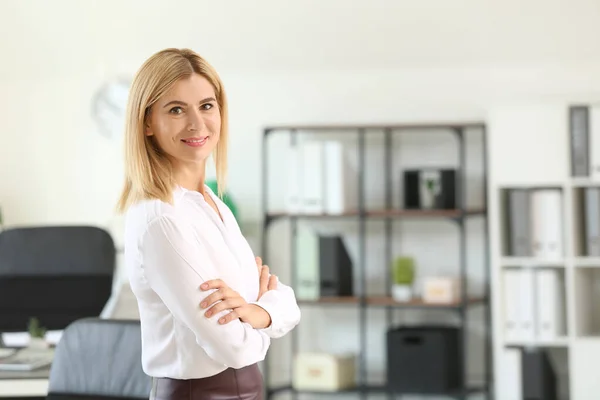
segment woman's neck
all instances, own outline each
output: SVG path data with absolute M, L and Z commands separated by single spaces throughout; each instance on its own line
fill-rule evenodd
M 189 164 L 180 164 L 176 166 L 174 173 L 175 181 L 182 187 L 188 190 L 197 191 L 204 195 L 205 189 L 204 185 L 205 175 L 205 163 L 191 163 Z

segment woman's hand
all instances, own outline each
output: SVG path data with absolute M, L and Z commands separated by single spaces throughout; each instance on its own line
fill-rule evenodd
M 273 290 L 277 288 L 277 279 L 276 275 L 269 276 L 270 271 L 268 266 L 262 264 L 262 260 L 259 256 L 255 258 L 258 269 L 259 277 L 259 292 L 257 300 L 261 298 L 263 294 L 269 290 Z
M 201 286 L 201 290 L 206 290 L 217 289 L 217 290 L 205 298 L 200 304 L 201 308 L 209 308 L 205 313 L 205 317 L 211 317 L 222 311 L 231 309 L 232 311 L 220 318 L 219 323 L 224 324 L 241 317 L 240 312 L 242 307 L 248 305 L 245 299 L 232 289 L 227 286 L 223 281 L 219 279 L 204 282 Z
M 237 319 L 249 324 L 255 329 L 262 329 L 271 325 L 271 319 L 269 313 L 261 307 L 257 305 L 247 303 L 237 292 L 230 288 L 220 279 L 208 281 L 201 285 L 202 290 L 218 289 L 216 291 L 205 298 L 200 304 L 201 308 L 208 308 L 204 315 L 209 318 L 225 310 L 231 309 L 231 311 L 219 319 L 219 324 L 225 324 Z

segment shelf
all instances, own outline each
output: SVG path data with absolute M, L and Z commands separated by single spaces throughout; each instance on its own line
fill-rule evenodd
M 278 394 L 287 392 L 307 394 L 322 395 L 333 395 L 364 392 L 369 393 L 375 393 L 379 392 L 382 393 L 386 392 L 381 387 L 373 386 L 366 386 L 358 387 L 335 391 L 329 391 L 307 390 L 298 390 L 289 385 L 286 386 L 275 387 L 270 390 L 270 394 Z
M 573 177 L 571 183 L 572 187 L 577 188 L 581 188 L 596 187 L 600 186 L 600 182 L 591 180 L 590 178 L 582 177 Z
M 409 217 L 422 218 L 431 217 L 454 218 L 459 218 L 469 216 L 485 215 L 485 209 L 468 209 L 463 212 L 462 210 L 439 210 L 433 209 L 431 210 L 379 210 L 367 211 L 365 216 L 372 217 Z
M 400 309 L 419 314 L 434 312 L 455 313 L 457 328 L 470 326 L 467 307 L 476 306 L 483 309 L 482 334 L 485 348 L 481 355 L 484 360 L 484 383 L 478 388 L 456 390 L 444 393 L 398 393 L 388 388 L 388 383 L 367 384 L 371 361 L 361 356 L 356 362 L 356 387 L 340 391 L 298 390 L 288 381 L 269 379 L 269 375 L 280 377 L 279 367 L 268 366 L 265 370 L 267 399 L 305 393 L 307 397 L 349 395 L 363 399 L 369 398 L 368 394 L 403 394 L 424 397 L 464 398 L 471 393 L 482 393 L 487 400 L 493 371 L 490 342 L 491 316 L 489 281 L 487 210 L 487 154 L 485 122 L 450 122 L 449 123 L 356 125 L 344 124 L 322 126 L 318 124 L 294 126 L 274 125 L 264 128 L 262 173 L 264 181 L 262 223 L 262 253 L 266 258 L 271 246 L 279 254 L 285 249 L 289 256 L 294 289 L 308 282 L 319 282 L 320 267 L 338 262 L 324 260 L 317 237 L 331 234 L 350 237 L 345 244 L 353 268 L 351 281 L 362 288 L 372 287 L 369 280 L 371 276 L 384 279 L 374 281 L 380 288 L 376 291 L 343 291 L 354 296 L 311 298 L 306 284 L 306 295 L 297 297 L 297 303 L 304 309 L 313 308 L 338 313 L 344 310 L 358 315 L 344 315 L 344 320 L 357 319 L 358 353 L 363 356 L 375 339 L 386 351 L 385 337 L 370 338 L 368 332 L 371 323 L 368 313 L 386 311 L 386 319 L 376 321 L 388 330 L 395 326 L 392 310 Z M 473 279 L 469 271 L 472 234 L 467 223 L 472 218 L 481 231 L 473 242 L 484 258 L 475 260 L 474 264 L 482 268 L 483 293 L 465 291 L 460 300 L 448 304 L 428 303 L 417 297 L 405 302 L 396 302 L 385 288 L 391 286 L 389 268 L 396 258 L 405 254 L 403 239 L 398 239 L 393 222 L 413 221 L 427 225 L 425 231 L 416 231 L 414 237 L 425 240 L 422 252 L 429 257 L 433 245 L 444 265 L 448 256 L 458 258 L 449 262 L 461 265 L 459 279 L 465 283 Z M 280 152 L 287 150 L 295 157 L 304 157 L 299 148 L 309 141 L 319 142 L 323 139 L 333 141 L 342 146 L 342 157 L 349 150 L 348 161 L 356 176 L 349 178 L 350 183 L 338 189 L 343 191 L 345 212 L 336 213 L 324 203 L 315 212 L 303 207 L 285 207 L 291 199 L 285 188 L 291 179 L 292 190 L 296 191 L 308 182 L 307 176 L 290 175 L 276 167 L 269 165 L 269 147 L 274 146 L 279 161 L 287 157 Z M 449 162 L 447 167 L 455 170 L 456 187 L 445 189 L 445 183 L 441 184 L 442 191 L 434 191 L 436 202 L 426 204 L 443 205 L 448 195 L 456 201 L 446 206 L 453 209 L 409 208 L 425 201 L 409 201 L 401 171 L 406 169 L 394 141 L 401 130 L 424 138 L 427 129 L 448 136 L 444 142 L 456 149 L 456 161 Z M 480 186 L 482 198 L 476 202 L 469 189 L 473 177 L 470 172 L 471 133 L 481 133 L 482 176 Z M 467 375 L 473 349 L 468 342 L 458 347 L 460 361 L 454 366 L 462 378 Z M 298 335 L 294 329 L 290 355 L 298 354 L 314 340 L 314 335 Z M 443 244 L 421 237 L 425 232 L 437 239 L 437 225 L 453 225 L 446 233 L 457 239 Z M 314 167 L 327 168 L 323 163 L 301 158 L 290 158 L 293 170 Z M 278 222 L 285 224 L 279 227 L 290 233 L 284 237 L 274 232 Z M 373 233 L 370 220 L 383 226 L 383 232 Z M 368 262 L 374 249 L 380 267 Z M 337 183 L 341 179 L 332 175 L 340 170 L 335 165 L 330 178 Z M 290 137 L 273 137 L 276 131 L 287 133 Z M 372 144 L 380 148 L 381 157 L 372 152 Z M 346 224 L 357 224 L 357 230 L 348 231 Z M 283 198 L 271 203 L 270 198 L 284 194 Z M 368 268 L 381 268 L 379 275 L 374 272 Z M 436 136 L 432 136 L 437 150 L 439 142 Z M 372 240 L 378 242 L 376 249 L 371 246 Z M 414 167 L 427 169 L 427 163 Z M 417 150 L 414 155 L 416 161 L 421 153 Z M 470 387 L 472 382 L 464 382 L 463 386 Z M 273 187 L 276 192 L 271 193 L 267 187 Z M 385 363 L 385 353 L 383 358 L 377 364 Z M 285 240 L 285 247 L 278 244 Z
M 441 396 L 452 397 L 456 397 L 460 398 L 466 395 L 470 395 L 484 392 L 487 390 L 483 387 L 475 387 L 464 389 L 459 389 L 445 392 L 435 393 L 401 393 L 392 391 L 388 391 L 387 387 L 383 385 L 375 385 L 361 386 L 354 388 L 337 391 L 323 391 L 301 390 L 294 389 L 291 385 L 274 388 L 270 390 L 270 395 L 288 392 L 293 392 L 302 394 L 325 395 L 336 395 L 352 393 L 379 393 L 383 394 L 388 393 L 393 393 L 399 395 L 413 395 L 423 397 L 436 397 Z
M 467 300 L 466 304 L 459 302 L 455 302 L 446 304 L 436 303 L 425 303 L 421 298 L 416 298 L 408 302 L 396 302 L 393 298 L 385 296 L 374 296 L 366 299 L 367 304 L 374 306 L 389 306 L 401 308 L 403 307 L 410 308 L 428 308 L 445 309 L 460 308 L 466 305 L 485 304 L 485 298 L 479 297 L 474 297 Z
M 407 218 L 458 218 L 470 216 L 479 216 L 485 215 L 486 210 L 478 208 L 476 209 L 469 209 L 464 211 L 452 209 L 452 210 L 439 209 L 423 210 L 418 209 L 412 210 L 413 209 L 371 210 L 365 211 L 363 215 L 368 218 L 398 218 L 402 217 Z M 330 218 L 339 218 L 360 217 L 361 213 L 358 210 L 345 212 L 341 214 L 314 214 L 292 213 L 283 211 L 277 212 L 271 212 L 266 215 L 271 219 L 280 218 L 300 218 L 307 219 Z
M 502 267 L 531 267 L 546 268 L 544 267 L 553 268 L 561 268 L 565 266 L 565 261 L 561 259 L 562 260 L 549 260 L 541 259 L 533 257 L 503 257 L 501 260 Z
M 320 305 L 335 304 L 339 305 L 352 304 L 357 304 L 360 302 L 360 298 L 356 296 L 342 296 L 340 297 L 323 297 L 318 299 L 312 300 L 297 299 L 298 304 L 305 305 Z
M 506 341 L 506 347 L 513 348 L 520 348 L 541 347 L 545 348 L 562 347 L 567 347 L 569 344 L 569 337 L 558 337 L 554 339 L 543 339 L 528 341 L 520 341 L 516 340 Z
M 575 267 L 579 267 L 586 268 L 584 267 L 595 268 L 600 268 L 600 257 L 577 257 L 574 262 Z
M 416 298 L 408 302 L 398 302 L 388 296 L 370 296 L 365 298 L 365 304 L 372 307 L 385 306 L 400 308 L 416 308 L 439 309 L 454 309 L 461 308 L 464 304 L 460 302 L 455 302 L 447 304 L 431 303 L 425 303 L 422 299 Z M 356 304 L 360 304 L 361 298 L 357 296 L 349 296 L 347 297 L 325 297 L 315 300 L 298 300 L 298 303 L 304 305 L 322 305 L 335 304 L 339 305 Z M 469 299 L 466 305 L 484 304 L 487 300 L 482 297 L 474 297 Z
M 472 128 L 481 128 L 485 127 L 485 123 L 476 121 L 466 121 L 464 122 L 453 122 L 425 124 L 389 124 L 391 125 L 377 124 L 351 125 L 347 124 L 315 125 L 278 125 L 265 127 L 265 132 L 268 133 L 274 131 L 300 131 L 304 130 L 313 131 L 326 131 L 349 130 L 355 131 L 360 129 L 369 130 L 383 130 L 387 129 L 394 130 L 431 130 L 440 129 L 449 130 Z

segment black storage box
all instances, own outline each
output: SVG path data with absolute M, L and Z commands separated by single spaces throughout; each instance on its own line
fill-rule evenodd
M 387 333 L 387 380 L 389 389 L 399 393 L 442 393 L 463 388 L 464 380 L 461 367 L 462 361 L 460 349 L 460 336 L 458 328 L 443 326 L 421 326 L 417 327 L 402 327 L 390 329 Z
M 536 348 L 537 349 L 523 349 L 521 353 L 522 371 L 522 400 L 557 400 L 558 396 L 557 377 L 547 351 L 548 350 Z

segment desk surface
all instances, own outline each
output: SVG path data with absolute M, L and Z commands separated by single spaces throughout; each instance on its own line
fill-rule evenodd
M 47 395 L 48 387 L 48 381 L 50 370 L 50 366 L 33 371 L 22 372 L 12 371 L 0 371 L 0 397 L 44 397 Z

